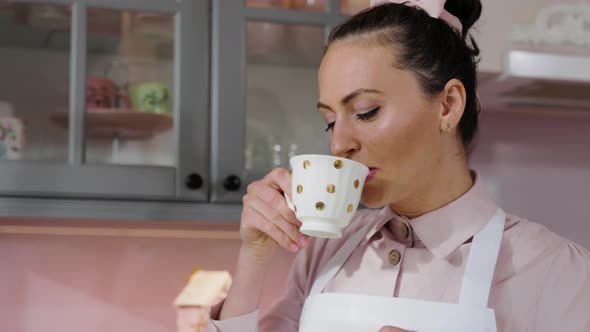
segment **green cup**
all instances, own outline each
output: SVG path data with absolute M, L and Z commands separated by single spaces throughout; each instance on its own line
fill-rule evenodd
M 133 84 L 129 87 L 129 95 L 133 109 L 137 111 L 143 112 L 165 114 L 171 113 L 171 95 L 169 90 L 163 82 L 141 82 Z

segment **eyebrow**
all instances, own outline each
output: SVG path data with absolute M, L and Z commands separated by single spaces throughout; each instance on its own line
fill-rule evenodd
M 365 89 L 361 88 L 354 91 L 350 93 L 344 97 L 342 99 L 340 102 L 343 106 L 351 102 L 350 101 L 363 94 L 374 93 L 381 94 L 382 92 L 378 90 L 372 89 Z M 318 101 L 317 106 L 319 108 L 325 108 L 331 110 L 333 109 L 329 106 Z

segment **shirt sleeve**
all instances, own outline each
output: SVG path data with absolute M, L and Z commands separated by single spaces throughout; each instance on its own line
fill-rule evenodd
M 299 321 L 304 302 L 308 295 L 313 282 L 318 274 L 327 262 L 349 237 L 365 224 L 366 218 L 372 216 L 370 210 L 362 210 L 357 213 L 341 239 L 328 240 L 317 238 L 310 238 L 308 245 L 301 250 L 294 259 L 290 269 L 285 291 L 273 305 L 267 313 L 258 320 L 259 312 L 255 311 L 245 315 L 222 321 L 217 320 L 223 303 L 212 308 L 208 324 L 207 332 L 297 332 L 299 328 Z
M 315 264 L 314 251 L 317 256 L 318 246 L 313 239 L 308 245 L 297 254 L 291 266 L 287 283 L 286 289 L 265 315 L 258 320 L 259 316 L 258 310 L 245 315 L 225 320 L 215 320 L 218 316 L 223 303 L 212 308 L 210 315 L 207 332 L 274 332 L 278 331 L 283 332 L 297 332 L 299 325 L 299 319 L 302 307 L 308 292 L 309 287 L 309 276 L 310 272 L 316 269 L 310 269 L 310 264 Z
M 217 320 L 221 308 L 223 304 L 223 302 L 212 309 L 207 326 L 206 332 L 236 332 L 240 331 L 247 332 L 254 332 L 258 331 L 258 310 L 247 314 L 229 319 L 223 320 Z
M 566 331 L 577 332 L 590 331 L 590 316 L 587 311 L 590 306 L 590 254 L 583 248 L 575 244 L 566 242 L 561 249 L 548 270 L 545 282 L 539 300 L 539 305 L 536 317 L 536 327 L 534 331 L 543 332 Z

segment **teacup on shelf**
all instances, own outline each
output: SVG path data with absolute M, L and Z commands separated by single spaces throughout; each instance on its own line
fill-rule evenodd
M 86 106 L 88 111 L 92 111 L 94 109 L 103 109 L 126 108 L 130 108 L 130 103 L 129 98 L 126 93 L 119 88 L 113 81 L 107 78 L 95 76 L 88 76 L 87 81 Z
M 149 82 L 140 82 L 131 84 L 128 91 L 130 96 L 132 106 L 134 110 L 142 112 L 162 114 L 171 114 L 171 92 L 163 82 L 155 81 L 151 81 Z

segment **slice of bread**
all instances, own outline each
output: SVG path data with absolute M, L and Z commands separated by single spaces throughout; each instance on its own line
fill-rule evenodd
M 228 271 L 215 271 L 197 270 L 191 275 L 188 283 L 174 301 L 174 306 L 177 307 L 198 306 L 205 307 L 211 307 L 219 303 L 224 300 L 231 285 L 232 278 Z

